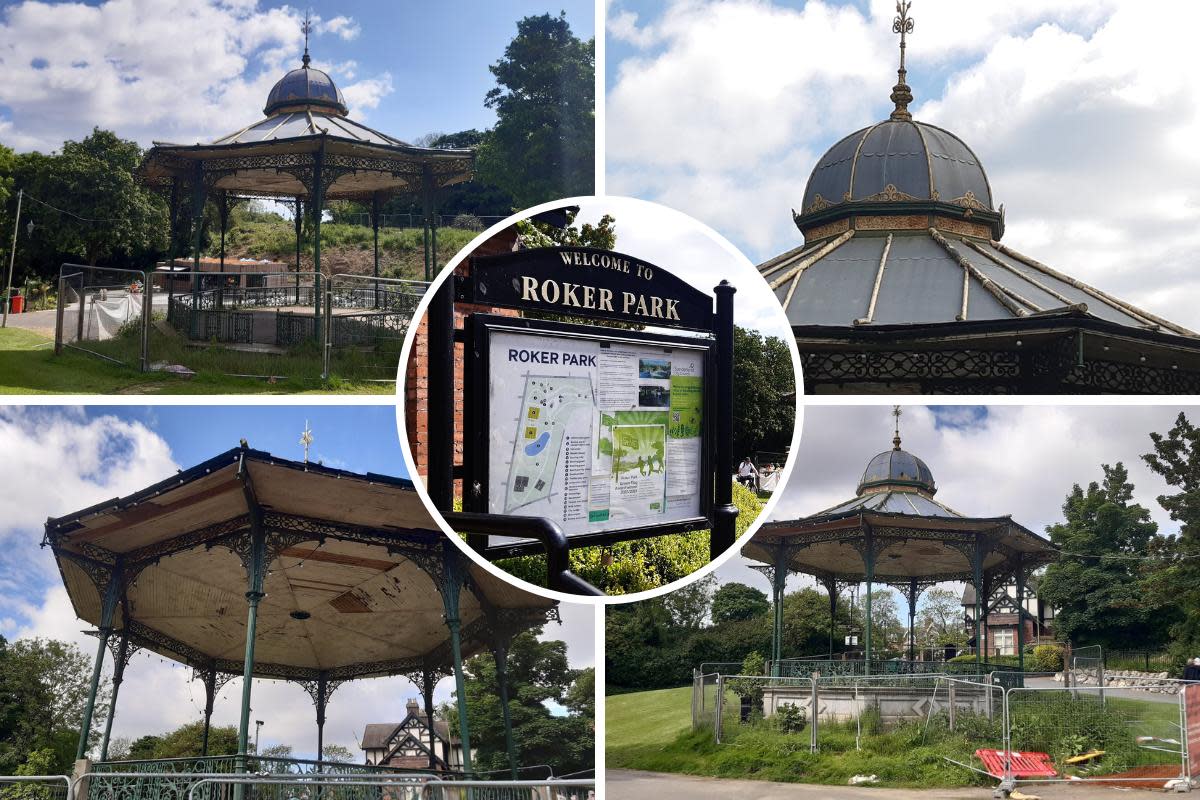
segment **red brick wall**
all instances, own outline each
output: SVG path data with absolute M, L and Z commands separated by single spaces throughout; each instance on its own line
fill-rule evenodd
M 419 474 L 423 479 L 427 472 L 429 448 L 428 419 L 429 396 L 427 319 L 423 316 L 418 325 L 402 389 L 405 406 L 405 424 L 409 446 Z M 455 428 L 454 451 L 454 464 L 462 464 L 463 396 L 464 347 L 456 343 L 454 363 L 454 422 Z M 511 252 L 515 248 L 516 232 L 513 227 L 494 236 L 473 251 L 471 255 L 493 255 Z M 455 304 L 455 328 L 463 329 L 465 315 L 475 313 L 488 313 L 516 315 L 515 311 L 499 309 L 487 306 Z M 454 272 L 459 275 L 468 275 L 468 262 L 464 260 Z M 456 497 L 461 495 L 460 482 L 455 482 Z

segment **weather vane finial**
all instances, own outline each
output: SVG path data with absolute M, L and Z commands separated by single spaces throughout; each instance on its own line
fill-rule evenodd
M 308 420 L 306 419 L 305 424 L 305 428 L 299 440 L 304 449 L 304 463 L 307 464 L 309 460 L 309 448 L 313 441 L 312 431 L 310 430 Z
M 303 68 L 308 68 L 311 62 L 308 45 L 309 35 L 312 28 L 310 17 L 310 13 L 307 9 L 305 17 L 301 30 L 304 34 L 305 40 L 305 44 L 304 53 L 302 59 Z
M 893 405 L 892 415 L 895 417 L 895 432 L 893 441 L 894 449 L 899 451 L 901 443 L 899 429 L 899 422 L 903 412 L 899 405 Z
M 900 35 L 900 57 L 898 73 L 898 82 L 894 87 L 890 98 L 895 104 L 895 108 L 890 117 L 894 120 L 911 120 L 912 118 L 907 106 L 913 99 L 911 88 L 906 82 L 905 52 L 906 48 L 906 35 L 914 30 L 914 20 L 908 16 L 911 5 L 911 0 L 899 0 L 896 4 L 897 15 L 893 22 L 892 32 Z

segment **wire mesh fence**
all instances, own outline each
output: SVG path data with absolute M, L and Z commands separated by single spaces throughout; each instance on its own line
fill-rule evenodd
M 720 676 L 716 673 L 709 673 L 705 674 L 696 672 L 693 681 L 692 706 L 692 726 L 693 730 L 705 729 L 712 730 L 714 725 L 718 696 L 718 680 Z
M 421 281 L 353 275 L 335 274 L 329 278 L 326 306 L 324 372 L 326 376 L 335 374 L 352 379 L 371 381 L 396 381 L 401 346 L 418 304 L 428 285 Z
M 0 800 L 71 800 L 70 780 L 65 776 L 51 776 L 0 776 Z
M 360 381 L 396 381 L 401 345 L 427 284 L 420 281 L 341 274 L 326 277 L 316 272 L 187 270 L 169 269 L 147 272 L 62 265 L 59 282 L 60 301 L 55 317 L 56 354 L 69 347 L 143 372 L 163 370 L 185 374 L 202 372 L 274 380 L 293 378 L 314 382 L 337 377 Z
M 571 779 L 567 780 L 524 781 L 432 781 L 423 785 L 420 796 L 421 800 L 595 800 L 595 779 Z

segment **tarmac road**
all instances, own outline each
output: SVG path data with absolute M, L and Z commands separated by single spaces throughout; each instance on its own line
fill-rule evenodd
M 609 769 L 605 776 L 606 797 L 610 800 L 778 800 L 990 800 L 993 791 L 989 788 L 941 789 L 887 789 L 870 787 L 826 786 L 709 778 L 682 775 Z M 1103 800 L 1107 798 L 1133 800 L 1163 795 L 1161 789 L 1155 792 L 1092 786 L 1040 784 L 1021 788 L 1024 793 L 1038 796 L 1045 800 Z

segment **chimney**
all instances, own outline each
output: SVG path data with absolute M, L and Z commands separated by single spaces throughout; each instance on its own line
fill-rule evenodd
M 418 701 L 415 699 L 410 698 L 407 703 L 406 707 L 408 715 L 416 717 L 419 713 L 420 707 Z

